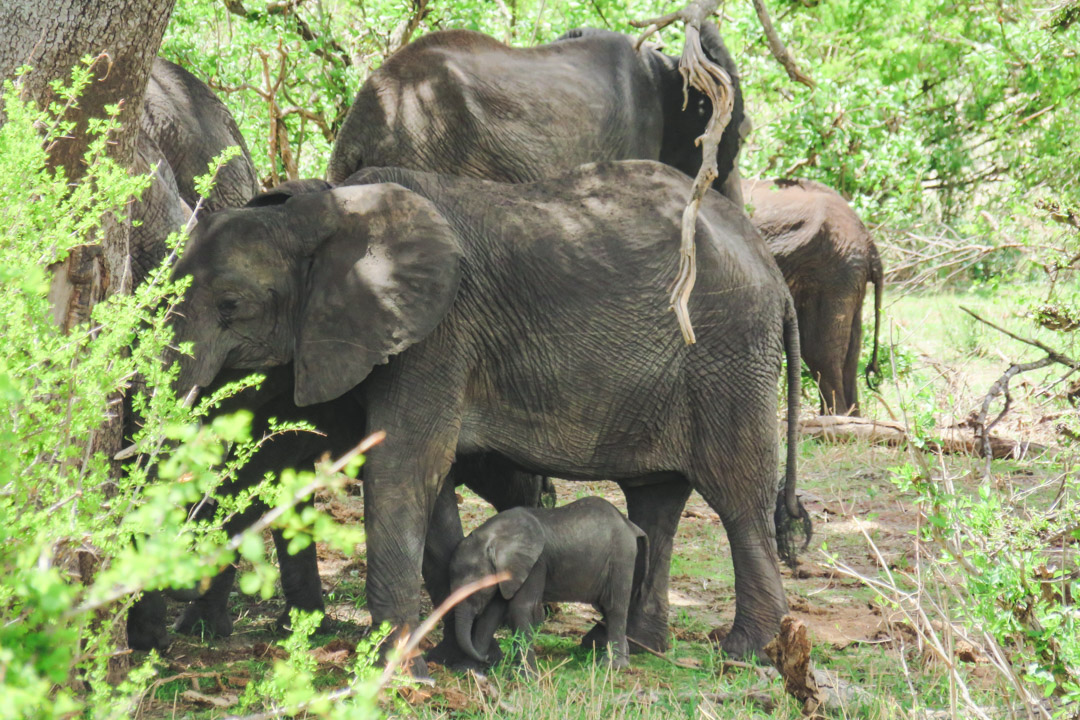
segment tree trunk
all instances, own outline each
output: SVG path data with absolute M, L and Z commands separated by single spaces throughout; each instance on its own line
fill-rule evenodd
M 120 104 L 122 129 L 113 138 L 112 157 L 123 166 L 132 166 L 142 100 L 154 59 L 176 0 L 99 0 L 91 4 L 80 0 L 5 0 L 0 7 L 0 27 L 9 28 L 0 44 L 0 78 L 9 79 L 22 64 L 34 68 L 24 79 L 24 93 L 41 106 L 55 99 L 49 84 L 54 79 L 68 80 L 71 69 L 87 56 L 99 57 L 94 66 L 94 79 L 75 106 L 69 109 L 67 118 L 78 123 L 70 138 L 55 143 L 51 151 L 51 165 L 64 168 L 67 177 L 74 182 L 83 175 L 82 160 L 88 144 L 88 119 L 104 117 L 106 105 Z M 129 227 L 113 221 L 104 225 L 104 235 L 96 244 L 81 246 L 56 268 L 51 296 L 57 321 L 67 329 L 87 320 L 92 306 L 112 292 L 124 291 Z

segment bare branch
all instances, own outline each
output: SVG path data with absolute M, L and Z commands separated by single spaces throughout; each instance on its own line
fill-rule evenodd
M 422 21 L 429 13 L 428 0 L 412 0 L 412 11 L 409 16 L 395 27 L 389 36 L 388 51 L 392 53 L 405 46 L 410 40 Z
M 266 6 L 265 11 L 249 11 L 244 6 L 242 0 L 223 0 L 224 5 L 229 12 L 249 20 L 257 20 L 265 17 L 277 15 L 291 18 L 295 24 L 297 32 L 304 40 L 314 43 L 312 52 L 332 63 L 339 63 L 344 66 L 352 66 L 352 61 L 350 55 L 336 40 L 314 32 L 311 28 L 296 11 L 305 0 L 282 0 L 270 3 Z M 331 48 L 333 52 L 328 51 L 324 46 Z
M 967 307 L 962 306 L 959 308 L 979 321 L 1016 340 L 1038 348 L 1047 354 L 1053 362 L 1064 365 L 1075 370 L 1080 370 L 1080 362 L 1066 356 L 1052 348 L 1036 340 L 1032 340 L 1015 334 L 979 316 Z
M 816 87 L 816 83 L 796 65 L 794 60 L 776 32 L 763 0 L 753 0 L 754 7 L 767 39 L 770 50 L 775 59 L 784 67 L 790 79 L 812 88 Z

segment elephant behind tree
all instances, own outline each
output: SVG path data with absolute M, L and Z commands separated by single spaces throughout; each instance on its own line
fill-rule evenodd
M 883 271 L 878 251 L 867 229 L 843 197 L 825 185 L 812 181 L 779 179 L 774 181 L 743 180 L 743 191 L 751 208 L 751 221 L 764 237 L 782 272 L 793 297 L 798 320 L 802 357 L 819 387 L 822 411 L 828 414 L 858 414 L 857 371 L 862 339 L 862 311 L 867 282 L 872 282 L 875 288 L 873 352 L 866 368 L 867 383 L 872 373 L 877 373 L 878 335 L 883 286 Z
M 326 178 L 336 185 L 364 167 L 397 167 L 507 182 L 525 182 L 560 175 L 584 163 L 626 159 L 655 159 L 695 176 L 703 159 L 695 140 L 703 134 L 713 110 L 707 96 L 692 87 L 684 110 L 683 80 L 678 70 L 678 60 L 647 46 L 635 52 L 632 38 L 605 30 L 577 29 L 550 44 L 526 49 L 511 47 L 480 33 L 458 29 L 431 33 L 402 48 L 369 77 L 357 95 L 334 144 Z M 704 23 L 700 38 L 706 55 L 729 72 L 734 90 L 732 117 L 723 133 L 717 153 L 718 177 L 713 186 L 741 206 L 742 200 L 736 163 L 745 113 L 737 70 L 714 24 Z
M 664 289 L 675 271 L 680 220 L 691 182 L 684 174 L 656 163 L 635 161 L 584 166 L 563 177 L 520 186 L 392 169 L 364 171 L 347 187 L 289 198 L 278 206 L 227 211 L 200 223 L 176 273 L 192 275 L 177 336 L 194 344 L 194 356 L 181 361 L 181 386 L 210 384 L 224 367 L 257 368 L 293 363 L 297 405 L 325 402 L 354 391 L 362 396 L 369 426 L 387 430 L 388 440 L 370 455 L 364 467 L 369 606 L 374 622 L 417 627 L 422 573 L 435 603 L 450 591 L 445 560 L 454 547 L 432 548 L 429 528 L 458 521 L 451 483 L 444 481 L 452 463 L 488 455 L 503 459 L 498 481 L 514 468 L 572 479 L 613 479 L 624 488 L 630 519 L 649 535 L 650 568 L 629 621 L 630 635 L 659 650 L 667 646 L 667 591 L 672 539 L 690 490 L 697 489 L 721 517 L 731 542 L 736 596 L 735 621 L 723 647 L 737 656 L 755 652 L 774 634 L 787 607 L 777 562 L 777 510 L 803 519 L 794 495 L 799 376 L 798 336 L 791 297 L 767 248 L 740 208 L 716 193 L 707 193 L 697 223 L 698 285 L 689 306 L 701 329 L 696 346 L 686 347 L 668 310 Z M 784 355 L 788 359 L 789 431 L 786 488 L 777 503 L 776 388 Z M 435 549 L 445 561 L 427 562 Z
M 162 58 L 155 58 L 145 96 L 136 153 L 136 170 L 147 173 L 157 163 L 155 179 L 142 198 L 132 204 L 132 218 L 142 223 L 132 229 L 132 283 L 137 286 L 166 256 L 165 240 L 170 233 L 179 230 L 198 205 L 200 215 L 229 207 L 240 207 L 260 191 L 257 175 L 245 142 L 234 119 L 225 105 L 205 84 L 185 69 Z M 239 146 L 242 152 L 223 166 L 208 197 L 201 201 L 193 183 L 197 177 L 205 175 L 212 160 L 230 146 Z

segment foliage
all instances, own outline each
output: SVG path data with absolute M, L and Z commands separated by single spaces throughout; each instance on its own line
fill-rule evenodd
M 1051 510 L 1030 502 L 986 481 L 973 493 L 959 492 L 948 483 L 925 482 L 911 464 L 894 469 L 894 480 L 903 491 L 914 491 L 927 523 L 923 529 L 923 538 L 938 548 L 937 567 L 967 586 L 963 606 L 954 608 L 955 620 L 970 629 L 974 637 L 985 635 L 993 640 L 1023 681 L 1039 689 L 1035 696 L 1055 697 L 1059 716 L 1073 712 L 1080 701 L 1080 612 L 1073 601 L 1080 589 L 1080 561 L 1068 546 L 1080 538 L 1080 506 L 1076 477 L 1066 472 Z
M 218 498 L 215 490 L 255 448 L 245 415 L 223 416 L 203 423 L 210 401 L 193 410 L 178 403 L 170 388 L 178 370 L 170 365 L 168 313 L 187 282 L 170 280 L 167 263 L 131 295 L 115 295 L 93 307 L 91 324 L 63 333 L 51 317 L 49 267 L 76 245 L 98 241 L 106 214 L 121 215 L 129 199 L 148 187 L 148 176 L 131 176 L 107 157 L 106 149 L 115 119 L 91 120 L 92 139 L 80 183 L 69 185 L 62 170 L 48 169 L 46 148 L 72 129 L 61 119 L 64 105 L 75 105 L 91 74 L 80 66 L 53 106 L 43 112 L 19 99 L 19 85 L 6 82 L 2 106 L 6 121 L 0 129 L 0 287 L 0 333 L 5 339 L 5 354 L 0 360 L 0 477 L 0 694 L 0 717 L 131 717 L 157 670 L 154 654 L 138 663 L 125 678 L 118 662 L 127 611 L 143 590 L 202 582 L 239 554 L 254 565 L 243 585 L 248 591 L 271 592 L 274 575 L 257 534 L 227 539 L 219 529 L 223 514 L 236 511 L 254 497 Z M 313 531 L 351 549 L 360 540 L 357 531 L 345 532 L 311 510 L 298 515 L 290 508 L 316 490 L 341 488 L 345 476 L 292 474 L 281 483 L 256 489 L 294 535 Z M 144 426 L 134 435 L 142 453 L 119 473 L 100 437 L 137 377 L 146 383 L 131 401 Z M 215 501 L 221 507 L 215 519 L 196 521 L 187 508 Z M 172 237 L 169 247 L 177 253 L 183 238 Z

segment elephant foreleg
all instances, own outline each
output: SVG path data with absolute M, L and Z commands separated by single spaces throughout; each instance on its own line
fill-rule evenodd
M 286 602 L 286 609 L 277 621 L 279 628 L 286 629 L 289 625 L 291 609 L 295 608 L 307 612 L 318 611 L 322 612 L 325 608 L 322 593 L 322 586 L 318 566 L 316 547 L 313 541 L 293 555 L 288 552 L 289 540 L 285 539 L 280 530 L 273 530 L 272 535 L 276 547 L 281 576 L 281 583 Z
M 450 591 L 449 563 L 453 552 L 464 537 L 456 502 L 454 477 L 457 471 L 452 471 L 438 494 L 429 524 L 423 559 L 423 575 L 425 586 L 435 607 L 446 599 Z M 461 651 L 455 639 L 456 614 L 452 612 L 444 617 L 442 640 L 425 655 L 426 659 L 454 669 L 477 668 L 476 662 Z

